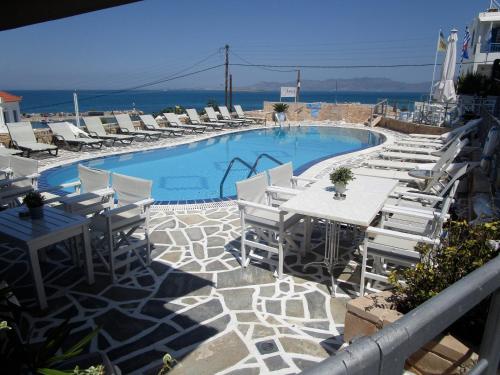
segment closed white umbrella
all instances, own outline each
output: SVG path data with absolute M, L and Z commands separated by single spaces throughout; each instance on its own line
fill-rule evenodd
M 445 58 L 443 63 L 441 77 L 440 81 L 435 86 L 433 97 L 437 102 L 451 102 L 456 100 L 456 95 L 454 83 L 454 79 L 456 63 L 456 46 L 458 37 L 457 36 L 457 30 L 452 29 L 448 41 Z

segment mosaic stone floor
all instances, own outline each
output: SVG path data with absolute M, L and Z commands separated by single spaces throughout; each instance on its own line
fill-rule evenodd
M 71 340 L 75 342 L 96 326 L 102 326 L 98 335 L 87 350 L 106 352 L 125 374 L 157 374 L 163 354 L 168 352 L 179 361 L 172 374 L 255 374 L 262 373 L 285 374 L 297 373 L 332 354 L 343 344 L 342 332 L 346 301 L 355 294 L 349 284 L 342 284 L 335 299 L 330 296 L 328 273 L 320 266 L 304 268 L 305 263 L 321 260 L 324 246 L 322 226 L 317 226 L 312 239 L 313 251 L 303 258 L 291 252 L 285 259 L 285 279 L 277 281 L 270 268 L 262 263 L 253 263 L 244 271 L 239 265 L 239 218 L 236 206 L 226 203 L 221 207 L 201 210 L 171 211 L 165 206 L 153 210 L 151 223 L 154 261 L 148 269 L 135 262 L 124 272 L 115 284 L 111 284 L 109 277 L 96 261 L 96 283 L 90 287 L 85 283 L 81 270 L 74 268 L 70 258 L 61 248 L 48 251 L 48 260 L 41 265 L 50 307 L 45 313 L 35 311 L 23 320 L 24 332 L 31 331 L 33 340 L 41 340 L 47 331 L 69 318 L 73 328 Z M 0 273 L 13 287 L 18 298 L 25 305 L 35 305 L 31 278 L 24 251 L 0 240 Z M 41 169 L 80 159 L 114 153 L 166 146 L 204 138 L 221 132 L 211 132 L 207 135 L 190 135 L 181 139 L 165 139 L 158 143 L 140 142 L 131 147 L 116 147 L 79 153 L 63 150 L 58 158 L 40 158 Z M 325 176 L 337 164 L 358 165 L 375 154 L 340 157 L 315 167 L 314 176 Z M 346 272 L 341 278 L 351 280 L 356 285 L 356 276 Z M 352 258 L 352 252 L 344 254 L 346 263 Z
M 50 306 L 47 312 L 25 317 L 24 328 L 31 329 L 33 339 L 40 339 L 52 328 L 68 317 L 73 325 L 72 340 L 76 341 L 97 325 L 102 327 L 97 337 L 92 341 L 89 350 L 102 350 L 126 373 L 154 374 L 160 365 L 162 355 L 168 352 L 180 361 L 173 374 L 219 374 L 296 373 L 332 354 L 342 345 L 343 316 L 348 295 L 341 291 L 332 299 L 328 287 L 329 277 L 321 267 L 302 268 L 302 263 L 320 259 L 323 246 L 320 227 L 313 235 L 313 251 L 301 260 L 294 253 L 287 256 L 284 280 L 276 281 L 270 268 L 262 263 L 253 263 L 244 271 L 238 263 L 239 245 L 239 221 L 236 206 L 195 212 L 153 212 L 151 219 L 154 262 L 150 268 L 143 268 L 137 262 L 123 272 L 117 283 L 112 284 L 103 268 L 96 263 L 96 284 L 91 286 L 86 285 L 81 270 L 73 268 L 71 260 L 61 248 L 48 251 L 48 259 L 42 266 Z M 4 242 L 1 246 L 0 271 L 14 288 L 16 294 L 24 305 L 34 305 L 30 273 L 24 252 Z

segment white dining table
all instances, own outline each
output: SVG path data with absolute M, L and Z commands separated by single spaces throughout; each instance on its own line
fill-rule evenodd
M 326 229 L 325 255 L 322 263 L 327 267 L 330 273 L 332 285 L 332 293 L 336 294 L 336 285 L 332 270 L 338 263 L 339 257 L 339 239 L 340 225 L 345 224 L 356 226 L 362 231 L 371 224 L 384 205 L 387 199 L 398 184 L 398 180 L 360 175 L 356 175 L 354 180 L 350 181 L 345 192 L 345 198 L 339 199 L 335 197 L 335 189 L 331 182 L 326 178 L 315 183 L 308 188 L 300 192 L 292 198 L 280 205 L 280 209 L 284 211 L 302 215 L 311 218 L 327 220 Z

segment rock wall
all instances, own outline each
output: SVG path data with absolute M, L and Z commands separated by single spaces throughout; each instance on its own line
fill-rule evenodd
M 289 107 L 287 114 L 287 118 L 291 121 L 315 120 L 322 121 L 326 120 L 339 121 L 345 121 L 351 123 L 364 123 L 371 115 L 371 105 L 359 104 L 349 104 L 319 103 L 305 103 L 299 102 L 297 103 L 287 103 Z M 273 105 L 277 102 L 269 102 L 265 101 L 263 105 L 263 112 L 267 114 L 267 118 L 272 121 L 271 116 L 273 109 Z
M 451 130 L 449 128 L 432 126 L 428 125 L 411 123 L 398 120 L 391 118 L 383 117 L 376 126 L 386 128 L 408 134 L 411 133 L 430 134 L 435 135 L 439 135 Z

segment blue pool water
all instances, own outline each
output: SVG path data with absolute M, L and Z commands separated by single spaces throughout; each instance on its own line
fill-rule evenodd
M 180 146 L 99 158 L 81 162 L 85 165 L 142 178 L 153 180 L 153 198 L 157 201 L 176 203 L 206 202 L 219 198 L 219 184 L 231 159 L 238 156 L 252 165 L 259 154 L 266 153 L 283 162 L 292 161 L 297 174 L 323 159 L 335 155 L 354 151 L 379 144 L 382 140 L 378 134 L 366 130 L 328 127 L 300 127 L 288 129 L 279 129 L 275 128 L 247 131 L 214 137 L 210 139 Z M 52 186 L 75 180 L 77 176 L 77 163 L 47 170 L 42 175 L 41 184 Z M 235 195 L 235 182 L 246 178 L 249 170 L 236 163 L 224 184 L 224 197 Z M 277 165 L 263 158 L 257 169 L 261 171 Z

